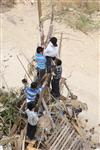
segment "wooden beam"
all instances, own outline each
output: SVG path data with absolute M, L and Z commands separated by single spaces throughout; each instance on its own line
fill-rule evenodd
M 42 103 L 48 115 L 49 116 L 52 123 L 53 129 L 55 126 L 55 125 L 52 118 L 47 106 L 44 100 L 44 98 L 42 98 Z
M 54 14 L 53 3 L 52 6 L 52 12 L 51 17 L 50 24 L 47 37 L 45 42 L 45 46 L 47 46 L 52 35 L 53 31 L 53 24 Z
M 15 141 L 20 137 L 19 135 L 15 135 L 13 136 L 4 138 L 0 140 L 0 145 L 3 145 L 14 142 Z
M 41 0 L 37 0 L 38 8 L 38 14 L 39 22 L 40 34 L 41 46 L 44 47 L 44 36 L 43 23 L 41 20 L 42 14 L 42 7 Z
M 61 54 L 62 41 L 63 37 L 63 31 L 61 34 L 59 46 L 59 58 Z

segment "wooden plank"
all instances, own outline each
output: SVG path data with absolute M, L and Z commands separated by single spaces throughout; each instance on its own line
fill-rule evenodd
M 61 127 L 64 122 L 64 120 L 62 120 L 60 124 L 57 126 L 56 127 L 54 130 L 53 134 L 49 137 L 48 141 L 46 141 L 46 144 L 50 144 L 51 141 L 54 140 L 55 137 L 57 136 L 58 132 L 61 132 L 59 131 L 63 129 Z
M 15 141 L 20 137 L 19 135 L 15 135 L 13 136 L 4 138 L 0 140 L 0 145 L 3 145 L 14 142 Z
M 70 149 L 72 149 L 74 145 L 78 140 L 78 136 L 76 136 L 76 137 L 70 146 L 69 150 Z
M 48 115 L 49 116 L 52 123 L 53 129 L 55 126 L 55 125 L 50 113 L 46 104 L 44 100 L 44 98 L 42 98 L 42 103 Z
M 48 142 L 49 145 L 53 145 L 51 144 L 55 141 L 59 134 L 61 132 L 65 125 L 65 122 L 63 122 L 64 120 L 61 122 L 61 126 L 60 124 L 59 129 L 58 127 L 55 133 L 54 131 L 54 133 L 51 137 Z
M 69 136 L 71 134 L 71 130 L 70 128 L 67 132 L 66 136 L 62 139 L 64 140 L 60 143 L 59 149 L 61 149 L 64 144 L 66 140 Z M 72 138 L 71 137 L 71 139 L 72 139 Z
M 74 133 L 66 144 L 65 147 L 66 149 L 70 149 L 69 148 L 74 141 L 76 137 L 75 132 Z
M 56 150 L 54 149 L 55 145 L 59 145 L 56 143 L 60 143 L 58 141 L 63 138 L 63 134 L 66 133 L 67 127 L 63 128 L 61 133 L 59 134 L 57 138 L 54 142 L 50 148 L 50 150 L 53 150 L 51 149 Z
M 72 131 L 68 138 L 66 140 L 61 149 L 62 150 L 63 150 L 66 145 L 71 137 L 74 133 L 76 131 Z
M 67 149 L 69 145 L 70 147 L 70 145 L 76 136 L 75 131 L 73 135 L 73 137 L 72 135 L 68 142 L 67 144 L 66 142 L 65 148 L 67 145 Z M 72 131 L 74 131 L 74 130 L 71 131 L 69 131 L 66 136 L 64 140 L 61 144 L 60 149 L 62 148 L 67 139 L 70 135 Z
M 62 146 L 65 142 L 66 141 L 66 137 L 69 135 L 70 131 L 70 127 L 67 127 L 67 129 L 61 140 L 62 141 L 58 141 L 58 146 L 55 148 L 58 150 L 60 150 Z

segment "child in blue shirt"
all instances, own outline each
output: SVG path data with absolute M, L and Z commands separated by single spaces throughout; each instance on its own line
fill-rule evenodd
M 37 63 L 37 76 L 38 80 L 37 78 L 38 82 L 41 81 L 41 80 L 45 74 L 46 68 L 46 59 L 44 55 L 43 54 L 43 50 L 45 50 L 41 47 L 37 47 L 36 56 L 35 54 L 35 59 Z
M 39 95 L 43 90 L 46 84 L 46 83 L 45 81 L 41 87 L 38 87 L 38 86 L 37 82 L 32 82 L 30 87 L 26 88 L 25 90 L 25 94 L 27 105 L 30 103 L 33 105 L 35 106 L 33 107 L 35 107 L 38 101 L 39 97 Z

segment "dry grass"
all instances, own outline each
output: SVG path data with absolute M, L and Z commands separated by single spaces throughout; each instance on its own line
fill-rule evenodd
M 61 22 L 66 24 L 66 25 L 71 27 L 72 28 L 80 30 L 83 32 L 86 32 L 94 30 L 98 30 L 100 27 L 100 12 L 99 14 L 100 8 L 100 2 L 97 0 L 84 0 L 86 1 L 78 0 L 60 0 L 54 0 L 52 4 L 54 5 L 54 9 L 55 19 L 57 22 Z M 51 0 L 48 0 L 48 2 L 46 4 L 45 1 L 42 1 L 43 6 L 46 8 L 44 12 L 43 16 L 50 16 Z
M 16 3 L 16 0 L 0 0 L 0 12 L 4 12 L 7 11 L 11 8 L 13 8 Z

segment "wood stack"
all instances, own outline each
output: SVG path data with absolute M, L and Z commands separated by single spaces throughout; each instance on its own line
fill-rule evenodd
M 87 147 L 87 143 L 84 143 L 84 142 L 79 135 L 73 126 L 69 122 L 66 118 L 64 118 L 59 125 L 60 126 L 56 128 L 54 132 L 46 142 L 47 146 L 48 146 L 48 150 L 68 150 L 66 149 L 71 150 L 82 150 Z M 88 145 L 88 149 L 86 150 L 91 150 L 91 149 Z

